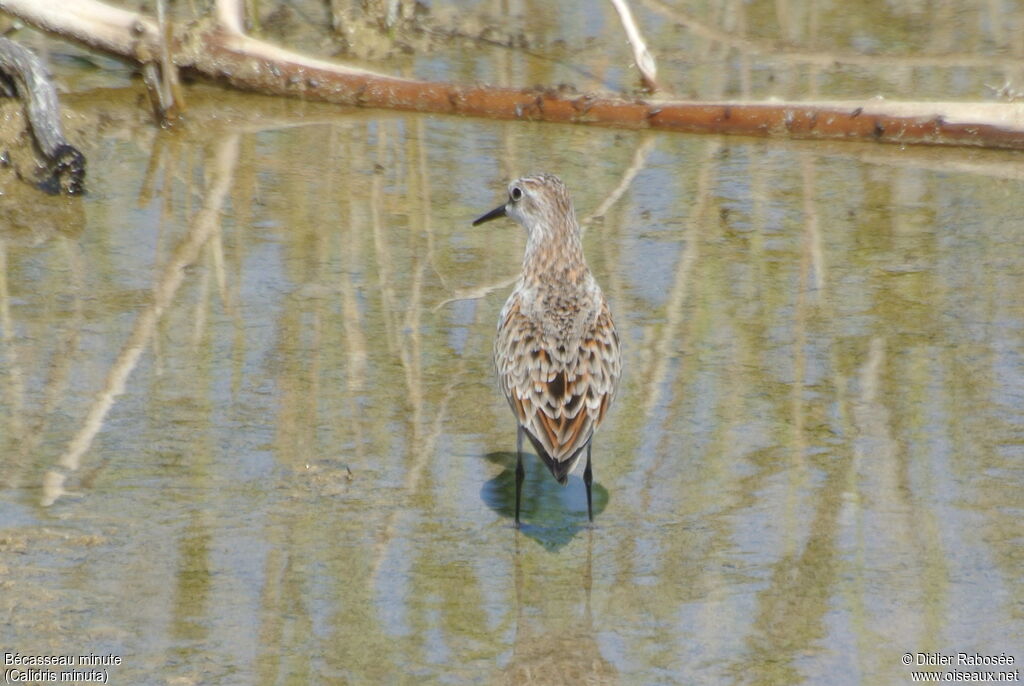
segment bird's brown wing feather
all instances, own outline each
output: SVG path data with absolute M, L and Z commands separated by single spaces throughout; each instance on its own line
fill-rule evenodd
M 560 482 L 564 480 L 606 415 L 619 379 L 621 369 L 619 343 L 607 304 L 602 300 L 598 314 L 576 342 L 567 345 L 544 334 L 538 325 L 522 314 L 515 292 L 504 310 L 495 344 L 495 362 L 501 387 L 520 423 L 526 430 L 535 446 Z

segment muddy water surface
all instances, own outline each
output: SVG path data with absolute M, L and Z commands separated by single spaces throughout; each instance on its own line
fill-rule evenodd
M 108 677 L 113 684 L 378 683 L 908 683 L 912 675 L 902 656 L 974 654 L 1024 658 L 1021 514 L 1024 507 L 1024 257 L 1020 205 L 1024 185 L 1017 155 L 695 137 L 304 107 L 284 111 L 260 98 L 231 99 L 233 115 L 165 133 L 142 122 L 104 129 L 91 149 L 88 196 L 53 206 L 43 195 L 21 200 L 0 232 L 0 592 L 2 649 L 32 655 L 117 655 Z M 490 349 L 498 311 L 519 269 L 525 237 L 513 223 L 468 224 L 500 200 L 509 177 L 538 169 L 559 173 L 574 194 L 590 263 L 610 299 L 623 342 L 625 375 L 615 406 L 594 443 L 596 523 L 588 528 L 582 479 L 560 488 L 532 457 L 527 462 L 523 530 L 511 529 L 515 425 L 491 375 Z M 194 95 L 197 112 L 209 106 L 214 95 Z

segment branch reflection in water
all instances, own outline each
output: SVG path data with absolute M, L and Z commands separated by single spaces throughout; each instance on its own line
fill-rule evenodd
M 238 157 L 239 136 L 231 135 L 222 139 L 217 146 L 212 166 L 212 179 L 201 210 L 197 213 L 189 231 L 166 263 L 153 293 L 151 304 L 139 314 L 130 335 L 107 374 L 103 387 L 97 394 L 79 430 L 71 440 L 55 467 L 46 472 L 43 478 L 41 504 L 48 507 L 66 493 L 64 486 L 69 473 L 79 470 L 81 458 L 89 448 L 117 397 L 124 393 L 126 381 L 136 366 L 143 351 L 151 340 L 158 324 L 166 309 L 172 302 L 187 273 L 186 269 L 197 260 L 203 247 L 219 227 L 222 208 L 232 183 L 234 170 Z

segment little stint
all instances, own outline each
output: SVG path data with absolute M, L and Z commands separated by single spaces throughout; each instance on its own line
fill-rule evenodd
M 586 488 L 588 518 L 593 522 L 591 444 L 594 433 L 604 419 L 614 397 L 622 368 L 619 341 L 607 302 L 586 263 L 582 250 L 581 231 L 566 186 L 554 175 L 541 174 L 520 178 L 509 184 L 507 202 L 475 220 L 473 226 L 507 215 L 527 229 L 527 243 L 520 278 L 501 311 L 494 348 L 494 360 L 499 383 L 518 421 L 515 508 L 515 526 L 519 528 L 522 483 L 525 475 L 522 460 L 522 436 L 526 435 L 559 484 L 564 485 L 586 449 L 587 459 L 583 478 Z

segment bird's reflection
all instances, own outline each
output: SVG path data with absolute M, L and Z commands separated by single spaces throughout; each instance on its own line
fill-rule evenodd
M 553 555 L 538 549 L 524 555 L 517 536 L 514 554 L 514 576 L 516 603 L 516 632 L 512 658 L 503 671 L 502 682 L 508 684 L 612 684 L 618 682 L 617 670 L 602 654 L 596 638 L 591 604 L 593 529 L 588 529 L 583 536 L 586 552 L 584 558 L 576 564 L 566 564 L 565 555 Z
M 538 542 L 549 550 L 557 550 L 573 540 L 580 532 L 589 528 L 584 484 L 578 474 L 571 475 L 566 486 L 561 486 L 551 478 L 543 464 L 532 454 L 525 459 L 526 473 L 522 494 L 522 533 Z M 514 516 L 515 466 L 516 455 L 511 452 L 494 452 L 484 456 L 488 460 L 506 467 L 499 475 L 484 484 L 481 495 L 485 503 L 493 510 L 511 521 Z M 595 481 L 592 490 L 595 519 L 607 506 L 609 495 L 608 490 Z

